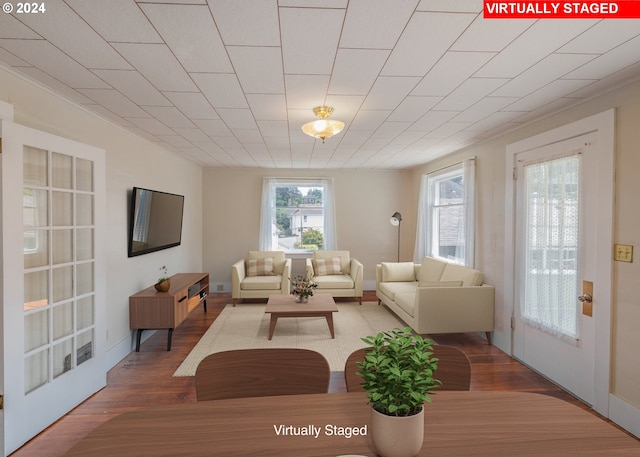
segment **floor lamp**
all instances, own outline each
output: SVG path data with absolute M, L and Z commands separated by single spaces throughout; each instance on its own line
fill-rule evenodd
M 391 217 L 390 220 L 391 225 L 399 227 L 398 228 L 398 240 L 397 244 L 398 256 L 398 261 L 397 259 L 398 263 L 400 259 L 400 224 L 402 220 L 402 217 L 400 213 L 396 211 Z

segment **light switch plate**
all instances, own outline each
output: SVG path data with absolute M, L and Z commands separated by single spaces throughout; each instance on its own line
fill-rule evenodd
M 633 262 L 633 246 L 629 245 L 615 244 L 614 247 L 614 260 L 618 261 L 627 262 Z

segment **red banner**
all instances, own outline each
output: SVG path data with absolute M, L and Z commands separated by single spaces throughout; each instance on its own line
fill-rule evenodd
M 621 1 L 609 2 L 587 1 L 522 1 L 518 0 L 502 1 L 484 0 L 484 18 L 491 19 L 619 19 L 640 18 L 640 1 Z

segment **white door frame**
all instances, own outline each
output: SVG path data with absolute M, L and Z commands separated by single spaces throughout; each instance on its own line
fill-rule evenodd
M 597 133 L 596 145 L 598 152 L 599 186 L 604 192 L 598 192 L 596 201 L 587 203 L 597 206 L 598 214 L 603 216 L 592 222 L 597 224 L 598 243 L 594 248 L 597 261 L 595 283 L 598 289 L 599 302 L 594 308 L 595 339 L 597 343 L 595 347 L 594 400 L 592 408 L 604 416 L 609 418 L 609 403 L 611 360 L 611 313 L 612 291 L 612 257 L 614 201 L 615 145 L 615 110 L 611 109 L 607 111 L 563 126 L 508 145 L 506 149 L 505 192 L 505 239 L 504 284 L 505 310 L 502 323 L 496 323 L 506 329 L 512 328 L 516 303 L 515 290 L 515 210 L 516 184 L 513 173 L 517 166 L 516 154 L 591 132 Z M 511 331 L 508 352 L 513 355 L 513 331 Z

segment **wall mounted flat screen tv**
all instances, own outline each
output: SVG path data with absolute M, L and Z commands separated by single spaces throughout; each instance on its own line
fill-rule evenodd
M 128 256 L 131 257 L 173 247 L 181 244 L 181 238 L 184 202 L 184 196 L 147 189 L 134 187 L 132 191 L 128 249 Z

